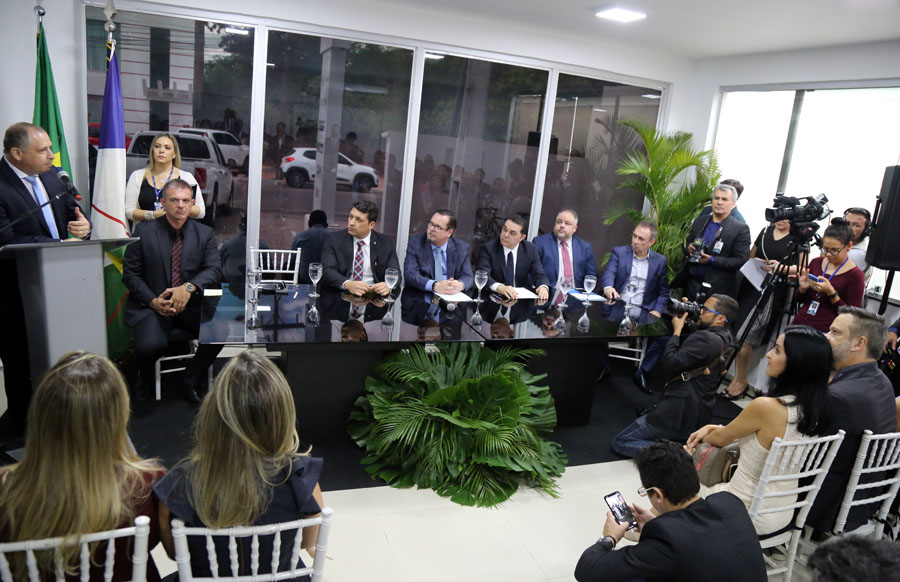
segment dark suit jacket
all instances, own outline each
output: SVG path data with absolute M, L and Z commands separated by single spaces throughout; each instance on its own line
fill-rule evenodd
M 0 163 L 0 228 L 6 227 L 9 223 L 37 207 L 35 199 L 4 158 Z M 0 245 L 30 243 L 43 243 L 61 240 L 52 238 L 49 230 L 45 224 L 42 211 L 36 211 L 30 216 L 10 229 L 0 234 Z M 63 240 L 67 237 L 67 223 L 76 219 L 77 202 L 70 196 L 65 196 L 50 203 L 59 233 Z M 57 170 L 53 169 L 38 176 L 50 198 L 64 190 L 64 186 L 57 176 Z
M 322 253 L 323 275 L 323 283 L 329 287 L 341 290 L 343 283 L 351 278 L 355 251 L 352 236 L 345 230 L 330 233 L 326 240 Z M 393 241 L 388 236 L 371 230 L 369 253 L 374 282 L 383 282 L 386 269 L 391 268 L 399 269 L 399 262 L 394 247 Z
M 574 277 L 576 287 L 583 288 L 585 275 L 597 275 L 596 265 L 592 247 L 590 243 L 575 235 L 571 240 Z M 556 235 L 551 232 L 536 237 L 532 240 L 538 250 L 544 272 L 548 280 L 555 284 L 559 277 L 560 269 L 558 248 Z
M 545 285 L 549 288 L 550 284 L 543 270 L 539 254 L 534 244 L 523 240 L 518 246 L 516 258 L 515 277 L 515 286 L 533 289 Z M 505 284 L 505 273 L 506 265 L 504 249 L 499 239 L 494 239 L 484 244 L 481 248 L 477 265 L 478 270 L 487 270 L 489 274 L 486 287 L 490 288 L 495 282 Z
M 665 256 L 650 250 L 648 271 L 642 306 L 647 311 L 657 311 L 662 314 L 669 296 L 667 265 L 667 260 Z M 631 274 L 634 253 L 630 245 L 613 247 L 599 287 L 601 292 L 605 288 L 612 285 L 619 294 L 623 291 Z M 604 313 L 611 309 L 608 305 L 604 305 Z
M 123 282 L 130 291 L 125 308 L 125 322 L 132 327 L 155 312 L 149 307 L 150 301 L 171 286 L 171 245 L 167 220 L 162 217 L 152 221 L 138 223 L 133 232 L 133 237 L 139 237 L 140 241 L 131 244 L 126 248 L 123 265 Z M 188 218 L 184 226 L 182 260 L 183 282 L 191 282 L 201 291 L 207 288 L 215 288 L 222 280 L 219 252 L 216 239 L 211 228 Z M 202 303 L 202 292 L 194 295 L 190 300 L 187 309 L 199 308 Z
M 654 426 L 678 430 L 687 435 L 709 422 L 721 373 L 734 348 L 734 338 L 729 326 L 716 326 L 684 336 L 672 336 L 666 344 L 659 364 L 667 380 L 680 374 L 709 366 L 710 374 L 696 376 L 687 381 L 677 380 L 669 383 L 662 398 L 648 414 L 647 421 Z
M 431 243 L 424 233 L 410 238 L 407 248 L 403 274 L 407 287 L 425 291 L 427 282 L 433 279 L 434 269 L 434 257 Z M 452 237 L 447 242 L 446 262 L 448 278 L 453 278 L 463 283 L 465 291 L 473 285 L 474 280 L 469 259 L 469 245 L 465 242 Z
M 863 431 L 867 429 L 876 434 L 895 432 L 897 427 L 893 389 L 891 383 L 874 362 L 849 367 L 839 372 L 828 388 L 828 394 L 832 417 L 823 434 L 833 434 L 842 428 L 846 434 L 807 519 L 807 524 L 822 531 L 831 531 L 860 445 Z M 851 508 L 844 531 L 849 531 L 865 523 L 869 517 L 877 508 L 877 504 Z M 870 474 L 869 479 L 860 479 L 861 483 L 881 480 Z
M 321 259 L 325 241 L 330 233 L 326 227 L 322 225 L 316 225 L 296 235 L 291 244 L 291 249 L 301 249 L 298 278 L 301 283 L 310 284 L 313 283 L 309 277 L 309 265 L 312 263 L 321 262 Z
M 734 298 L 736 294 L 735 280 L 737 272 L 749 258 L 751 244 L 749 226 L 730 215 L 721 223 L 722 233 L 719 239 L 722 243 L 722 248 L 719 253 L 707 252 L 713 257 L 710 262 L 704 265 L 706 269 L 704 281 L 711 285 L 711 294 L 724 294 Z M 711 216 L 700 215 L 694 222 L 688 236 L 685 248 L 702 234 Z M 672 287 L 682 287 L 684 278 L 694 277 L 688 272 L 690 265 L 686 257 L 679 273 L 676 277 L 678 284 L 673 280 Z
M 584 551 L 576 566 L 574 576 L 579 582 L 641 580 L 684 582 L 763 582 L 767 580 L 762 554 L 756 533 L 743 502 L 731 493 L 721 492 L 697 500 L 686 508 L 665 513 L 648 522 L 643 528 L 638 544 L 611 551 L 604 545 L 596 543 Z

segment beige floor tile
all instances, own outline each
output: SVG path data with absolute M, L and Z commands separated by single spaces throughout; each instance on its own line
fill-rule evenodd
M 399 489 L 387 486 L 368 488 L 374 506 L 378 514 L 389 514 L 399 512 L 420 511 L 441 508 L 453 508 L 458 506 L 447 498 L 443 498 L 430 489 L 417 489 L 413 488 Z
M 363 580 L 370 582 L 392 582 L 403 580 L 403 575 L 385 532 L 382 522 L 378 515 L 355 516 L 349 515 L 339 516 L 336 510 L 332 526 L 329 542 L 328 557 L 325 567 L 325 579 L 329 582 L 357 582 Z
M 362 488 L 360 489 L 353 489 L 333 491 L 323 491 L 323 497 L 325 504 L 333 509 L 336 515 L 345 515 L 357 517 L 359 516 L 374 515 L 378 513 L 377 508 L 373 500 L 370 492 L 372 488 Z

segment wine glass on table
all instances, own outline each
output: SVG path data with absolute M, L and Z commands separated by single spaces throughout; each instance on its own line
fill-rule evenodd
M 561 294 L 562 298 L 559 304 L 560 312 L 564 309 L 568 298 L 568 294 L 574 287 L 574 278 L 570 277 L 564 277 L 559 280 L 558 285 L 558 290 Z
M 399 281 L 400 273 L 398 269 L 392 268 L 388 268 L 385 272 L 385 282 L 390 288 L 391 293 Z M 393 299 L 389 293 L 386 301 L 389 302 L 393 301 Z
M 595 288 L 597 283 L 597 278 L 593 275 L 586 275 L 584 278 L 584 288 L 587 295 L 591 294 Z
M 319 294 L 316 292 L 317 288 L 317 284 L 321 278 L 323 273 L 323 267 L 321 263 L 310 263 L 308 270 L 309 277 L 312 282 L 313 286 L 312 292 L 309 295 L 309 297 L 319 297 Z
M 482 290 L 485 286 L 487 282 L 489 274 L 487 270 L 476 270 L 474 278 L 478 293 L 476 301 L 480 303 L 482 301 L 481 296 Z

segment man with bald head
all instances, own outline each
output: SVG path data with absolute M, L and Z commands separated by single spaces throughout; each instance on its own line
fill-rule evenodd
M 66 190 L 52 164 L 54 156 L 51 150 L 51 141 L 44 129 L 29 123 L 22 122 L 11 125 L 5 132 L 3 140 L 3 157 L 0 161 L 0 246 L 11 244 L 56 242 L 89 238 L 91 226 L 72 197 L 66 196 L 54 200 L 42 209 L 37 208 Z M 19 288 L 17 268 L 14 261 L 2 260 L 0 264 L 0 298 L 4 328 L 0 338 L 0 358 L 3 362 L 8 409 L 0 420 L 0 441 L 10 440 L 21 435 L 30 398 L 31 380 L 24 315 Z M 21 218 L 21 222 L 11 224 Z
M 550 283 L 557 287 L 560 280 L 564 278 L 572 278 L 575 288 L 584 288 L 584 278 L 588 275 L 597 276 L 596 265 L 592 245 L 575 234 L 578 228 L 578 215 L 576 211 L 571 209 L 563 209 L 557 215 L 552 232 L 535 237 L 533 241 L 538 250 L 544 272 Z M 556 297 L 553 302 L 557 302 L 563 298 Z

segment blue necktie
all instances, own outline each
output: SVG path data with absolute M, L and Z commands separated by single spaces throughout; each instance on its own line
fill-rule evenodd
M 48 204 L 42 208 L 44 219 L 50 233 L 53 238 L 60 239 L 60 237 L 51 206 Z M 31 184 L 34 198 L 38 206 L 39 206 L 48 200 L 44 198 L 42 189 L 37 185 L 38 177 L 29 175 L 25 176 L 25 180 Z
M 438 248 L 434 248 L 434 271 L 433 273 L 435 282 L 445 280 L 444 272 L 443 263 L 443 249 Z
M 515 279 L 513 259 L 512 255 L 512 251 L 506 252 L 506 284 L 510 286 L 515 286 Z

